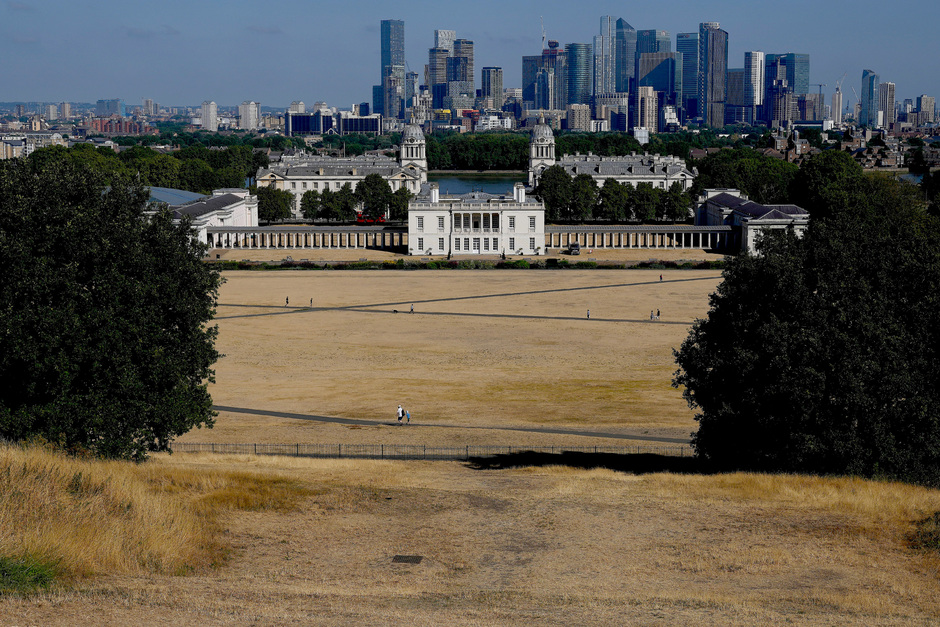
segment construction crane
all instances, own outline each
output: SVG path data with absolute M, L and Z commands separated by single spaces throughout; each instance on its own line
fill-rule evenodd
M 819 87 L 819 91 L 820 103 L 822 100 L 822 88 L 828 85 L 826 84 L 809 84 L 812 86 L 814 85 Z
M 847 75 L 847 72 L 843 74 L 843 76 L 837 81 L 836 86 L 836 91 L 841 92 L 841 86 L 843 82 Z

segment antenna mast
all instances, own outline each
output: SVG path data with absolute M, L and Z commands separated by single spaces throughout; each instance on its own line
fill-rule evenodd
M 541 30 L 541 38 L 542 48 L 544 51 L 546 44 L 546 34 L 544 26 L 544 20 L 542 16 L 540 16 Z

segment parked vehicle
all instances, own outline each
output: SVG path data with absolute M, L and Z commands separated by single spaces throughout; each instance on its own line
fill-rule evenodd
M 570 255 L 580 255 L 580 244 L 576 242 L 569 245 L 567 252 Z

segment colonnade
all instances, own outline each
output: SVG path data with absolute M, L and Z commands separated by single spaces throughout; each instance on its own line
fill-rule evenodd
M 546 226 L 546 249 L 564 249 L 575 243 L 587 248 L 608 249 L 728 249 L 738 247 L 738 235 L 730 226 L 708 227 L 692 227 L 686 226 L 672 227 L 654 226 L 618 227 L 588 226 Z
M 403 229 L 381 229 L 369 230 L 338 227 L 317 228 L 301 227 L 288 229 L 276 227 L 260 227 L 256 228 L 244 227 L 209 227 L 206 234 L 209 247 L 225 249 L 241 248 L 248 249 L 302 249 L 335 248 L 401 249 L 407 247 L 407 232 Z

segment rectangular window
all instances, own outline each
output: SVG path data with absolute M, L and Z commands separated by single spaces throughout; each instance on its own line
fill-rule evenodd
M 469 238 L 464 238 L 464 250 L 466 251 L 470 251 L 470 242 Z
M 490 228 L 490 215 L 488 214 L 483 214 L 482 221 L 483 219 L 483 228 L 486 229 Z
M 515 227 L 515 216 L 509 216 L 509 229 L 514 229 Z
M 530 250 L 535 250 L 535 242 L 536 242 L 535 238 L 530 238 L 529 240 L 529 244 Z
M 464 214 L 463 221 L 463 228 L 468 229 L 470 228 L 470 215 L 468 214 Z
M 307 182 L 302 182 L 302 189 L 307 189 Z
M 493 214 L 492 219 L 492 228 L 495 230 L 499 228 L 499 214 Z
M 497 251 L 499 247 L 498 242 L 498 238 L 493 238 L 492 243 L 492 247 L 494 251 Z
M 341 187 L 341 183 L 339 182 L 335 182 L 334 185 L 336 189 L 340 189 Z
M 418 238 L 417 241 L 417 247 L 419 250 L 419 252 L 423 252 L 424 248 L 424 242 L 423 238 Z
M 490 247 L 490 242 L 489 238 L 483 238 L 484 250 L 489 251 Z
M 438 227 L 439 231 L 444 229 L 444 224 L 445 220 L 444 216 L 438 216 Z
M 296 189 L 296 182 L 291 182 L 291 187 L 292 189 Z
M 444 242 L 445 242 L 444 238 L 439 238 L 438 243 L 438 250 L 443 251 L 445 246 Z
M 314 189 L 319 189 L 319 184 L 318 182 L 314 182 L 313 185 Z
M 475 252 L 479 252 L 480 250 L 480 238 L 473 238 L 473 251 Z
M 417 216 L 416 220 L 417 224 L 417 228 L 419 231 L 424 229 L 424 217 L 422 216 Z
M 536 227 L 536 217 L 534 216 L 530 216 L 529 219 L 529 229 L 530 231 L 534 231 Z
M 509 247 L 511 251 L 515 251 L 515 242 L 514 238 L 509 238 Z
M 456 251 L 460 251 L 461 249 L 461 245 L 460 247 L 461 241 L 459 237 L 454 239 L 454 250 Z

